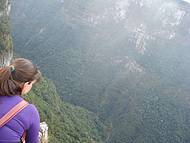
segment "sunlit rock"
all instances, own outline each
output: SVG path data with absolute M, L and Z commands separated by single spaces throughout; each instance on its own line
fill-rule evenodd
M 40 130 L 39 137 L 40 143 L 48 143 L 48 126 L 45 122 L 41 122 L 43 123 L 40 123 Z

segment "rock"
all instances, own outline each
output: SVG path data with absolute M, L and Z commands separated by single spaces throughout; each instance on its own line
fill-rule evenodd
M 45 122 L 41 122 L 43 123 L 40 123 L 40 130 L 39 137 L 40 143 L 48 143 L 48 126 Z
M 11 60 L 13 56 L 13 52 L 12 39 L 10 30 L 9 17 L 11 7 L 10 2 L 10 0 L 4 0 L 0 2 L 0 66 L 4 66 L 9 65 Z

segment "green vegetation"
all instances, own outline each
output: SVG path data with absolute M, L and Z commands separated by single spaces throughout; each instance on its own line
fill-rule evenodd
M 9 22 L 8 18 L 2 18 L 2 22 L 0 19 L 0 51 L 2 55 L 2 51 L 10 51 L 12 48 L 12 39 L 10 33 L 9 23 L 8 20 Z
M 23 56 L 31 59 L 40 66 L 44 74 L 54 82 L 61 99 L 76 105 L 86 108 L 105 120 L 111 122 L 107 131 L 108 135 L 106 138 L 107 143 L 189 143 L 190 126 L 189 93 L 190 77 L 189 79 L 190 63 L 189 32 L 190 15 L 186 14 L 182 19 L 181 24 L 175 26 L 176 16 L 183 14 L 184 7 L 175 13 L 178 8 L 172 7 L 168 1 L 160 0 L 153 2 L 153 7 L 145 5 L 150 4 L 147 0 L 144 6 L 140 7 L 142 3 L 135 2 L 131 0 L 126 4 L 115 1 L 105 1 L 63 0 L 65 2 L 48 0 L 18 0 L 13 2 L 12 21 L 15 50 Z M 127 19 L 123 19 L 124 15 L 122 11 L 123 6 L 129 6 L 126 10 Z M 174 39 L 167 39 L 174 34 Z M 144 54 L 140 53 L 144 49 Z
M 46 79 L 44 79 L 41 83 L 34 86 L 32 91 L 29 94 L 25 96 L 26 100 L 30 101 L 30 102 L 35 104 L 40 112 L 41 120 L 47 122 L 49 127 L 49 138 L 50 142 L 61 143 L 92 143 L 94 142 L 101 143 L 105 137 L 105 126 L 101 121 L 98 116 L 97 116 L 93 113 L 88 111 L 83 108 L 72 105 L 68 103 L 63 102 L 59 97 L 56 91 L 56 89 L 54 85 L 50 80 Z
M 47 79 L 43 79 L 41 83 L 36 85 L 33 89 L 25 98 L 32 103 L 36 105 L 40 113 L 41 121 L 47 122 L 49 129 L 49 142 L 56 143 L 102 143 L 105 138 L 105 131 L 106 127 L 100 119 L 100 118 L 93 113 L 83 108 L 66 103 L 62 101 L 57 93 L 56 89 L 54 85 L 51 81 Z M 0 3 L 0 52 L 1 56 L 5 56 L 5 52 L 10 52 L 12 49 L 12 42 L 11 35 L 10 31 L 9 18 L 6 14 L 5 8 L 5 4 L 8 0 L 1 0 Z M 7 60 L 9 59 L 4 59 Z
M 189 99 L 187 90 L 183 89 L 180 87 L 174 87 L 170 85 L 165 86 L 162 80 L 148 74 L 138 74 L 138 78 L 136 74 L 128 73 L 126 78 L 117 81 L 113 83 L 111 87 L 109 87 L 109 93 L 113 93 L 108 96 L 104 105 L 104 111 L 103 115 L 108 118 L 112 121 L 112 132 L 108 143 L 132 143 L 130 142 L 137 143 L 188 143 L 189 141 L 190 128 L 189 127 L 190 122 Z
M 12 40 L 10 31 L 10 27 L 9 18 L 8 16 L 3 14 L 3 15 L 0 16 L 0 52 L 2 55 L 2 51 L 10 51 L 12 48 Z M 0 7 L 0 12 L 2 13 L 6 13 L 5 4 L 7 0 L 3 0 L 2 2 L 1 0 Z

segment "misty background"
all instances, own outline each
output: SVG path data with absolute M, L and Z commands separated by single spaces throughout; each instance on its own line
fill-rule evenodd
M 88 110 L 93 112 L 103 120 L 109 122 L 109 128 L 104 142 L 112 143 L 190 143 L 190 87 L 190 25 L 190 4 L 181 0 L 95 0 L 88 1 L 82 0 L 12 0 L 11 22 L 14 48 L 15 52 L 22 56 L 33 60 L 40 68 L 45 75 L 54 82 L 61 98 L 65 101 L 75 105 L 83 107 Z

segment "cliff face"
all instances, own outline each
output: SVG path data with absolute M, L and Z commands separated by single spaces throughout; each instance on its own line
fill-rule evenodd
M 1 0 L 0 3 L 0 66 L 4 66 L 9 64 L 11 59 L 12 59 L 13 55 L 12 41 L 10 29 L 9 20 L 9 16 L 11 7 L 10 2 L 9 0 Z
M 0 12 L 0 16 L 6 16 L 4 15 L 9 16 L 11 7 L 10 2 L 9 0 L 1 0 L 0 4 L 1 2 L 0 9 L 1 7 Z

